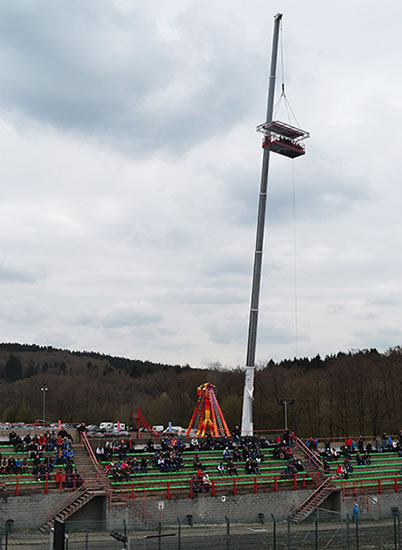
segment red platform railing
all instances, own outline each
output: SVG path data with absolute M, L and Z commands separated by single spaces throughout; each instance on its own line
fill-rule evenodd
M 70 478 L 69 475 L 61 472 L 43 475 L 39 478 L 34 476 L 18 475 L 2 475 L 0 478 L 5 491 L 9 488 L 14 491 L 14 496 L 19 496 L 24 489 L 41 489 L 46 495 L 50 489 L 69 490 L 75 489 L 85 484 L 85 474 L 80 475 L 80 479 Z
M 245 489 L 249 492 L 257 493 L 271 488 L 275 493 L 282 489 L 291 490 L 297 490 L 317 487 L 320 483 L 320 472 L 306 473 L 304 472 L 299 474 L 289 474 L 249 476 L 223 477 L 215 478 L 210 480 L 211 484 L 207 492 L 212 496 L 223 489 L 235 495 L 240 491 Z M 144 497 L 156 492 L 161 494 L 161 498 L 170 499 L 173 493 L 187 493 L 190 498 L 197 494 L 201 490 L 205 492 L 207 488 L 200 482 L 186 479 L 182 480 L 179 479 L 175 480 L 170 479 L 168 480 L 138 482 L 134 480 L 120 483 L 118 487 L 113 487 L 114 494 L 125 495 L 129 495 L 131 499 L 140 496 Z

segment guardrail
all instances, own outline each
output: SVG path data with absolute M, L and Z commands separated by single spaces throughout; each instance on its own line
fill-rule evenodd
M 344 496 L 348 493 L 357 494 L 362 491 L 367 493 L 367 489 L 371 489 L 375 493 L 380 494 L 385 490 L 390 489 L 397 494 L 402 486 L 402 476 L 388 476 L 386 477 L 367 477 L 358 481 L 354 480 L 340 480 L 333 477 L 333 482 L 335 487 L 339 488 Z
M 234 477 L 224 476 L 217 478 L 210 479 L 210 486 L 206 487 L 201 480 L 197 481 L 193 480 L 183 479 L 140 482 L 131 481 L 121 482 L 118 487 L 112 485 L 114 494 L 123 496 L 128 494 L 132 498 L 148 496 L 152 493 L 160 493 L 162 498 L 170 499 L 173 493 L 187 494 L 190 498 L 203 491 L 208 492 L 211 496 L 215 496 L 217 492 L 225 491 L 235 495 L 242 489 L 246 488 L 250 492 L 257 493 L 269 489 L 278 492 L 281 488 L 288 490 L 297 490 L 317 487 L 323 479 L 321 472 L 305 473 L 298 474 L 263 475 L 257 476 L 240 476 Z
M 1 482 L 0 485 L 4 486 L 4 491 L 11 487 L 14 491 L 14 495 L 19 497 L 21 490 L 27 488 L 33 489 L 39 484 L 42 488 L 44 485 L 44 493 L 47 494 L 51 488 L 60 490 L 71 489 L 75 489 L 85 484 L 85 474 L 80 475 L 78 479 L 74 475 L 58 472 L 54 474 L 46 474 L 35 478 L 33 475 L 26 474 L 16 475 L 2 475 L 0 478 Z

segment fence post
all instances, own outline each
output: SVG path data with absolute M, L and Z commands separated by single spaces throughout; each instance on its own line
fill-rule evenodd
M 19 496 L 19 477 L 17 474 L 16 479 L 16 485 L 15 496 Z
M 215 496 L 215 479 L 213 479 L 212 482 L 212 487 L 211 492 L 212 496 Z
M 233 494 L 235 497 L 237 493 L 236 480 L 237 479 L 233 478 Z
M 46 478 L 45 489 L 45 494 L 48 494 L 48 474 L 46 474 Z
M 394 492 L 397 493 L 398 491 L 398 480 L 396 477 L 394 480 Z
M 356 550 L 359 550 L 359 521 L 358 516 L 355 516 L 355 520 L 356 534 Z
M 296 490 L 297 488 L 297 481 L 296 474 L 293 474 L 293 489 Z
M 178 529 L 178 550 L 181 550 L 181 524 L 180 519 L 181 518 L 177 517 Z
M 191 479 L 190 481 L 190 498 L 194 497 L 193 496 L 193 483 Z
M 273 522 L 273 550 L 276 550 L 276 520 L 273 513 L 271 515 Z
M 382 491 L 381 488 L 381 479 L 378 479 L 378 492 L 380 495 Z
M 276 474 L 274 477 L 274 491 L 277 492 L 278 490 L 278 480 Z
M 230 519 L 226 516 L 225 515 L 226 525 L 226 550 L 230 550 Z
M 394 546 L 395 550 L 399 550 L 400 548 L 400 514 L 399 507 L 395 506 L 397 507 L 391 507 L 392 515 L 393 515 L 394 535 Z
M 256 495 L 257 492 L 257 477 L 254 477 L 254 488 L 253 490 Z
M 303 485 L 302 485 L 304 489 L 306 486 L 306 484 L 305 473 L 303 473 Z
M 170 500 L 170 483 L 168 480 L 167 485 L 167 500 Z
M 131 498 L 134 498 L 134 483 L 132 483 Z

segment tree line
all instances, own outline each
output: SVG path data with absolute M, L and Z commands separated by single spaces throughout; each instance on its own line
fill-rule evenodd
M 187 426 L 195 405 L 197 386 L 208 381 L 216 386 L 219 401 L 229 426 L 240 424 L 244 375 L 242 368 L 226 368 L 216 365 L 206 369 L 192 368 L 188 365 L 172 365 L 133 360 L 90 352 L 74 352 L 54 348 L 17 344 L 0 344 L 0 420 L 12 422 L 19 421 L 31 422 L 42 416 L 42 384 L 46 383 L 48 389 L 46 397 L 46 417 L 52 421 L 97 423 L 108 420 L 124 422 L 133 426 L 133 413 L 139 406 L 150 423 L 167 425 L 169 420 L 176 425 Z M 316 436 L 341 437 L 345 435 L 374 435 L 382 431 L 396 432 L 401 428 L 402 410 L 402 348 L 397 347 L 380 354 L 376 349 L 352 351 L 324 357 L 302 358 L 277 362 L 270 361 L 258 367 L 255 378 L 254 408 L 254 425 L 257 430 L 279 429 L 283 427 L 283 409 L 278 400 L 294 398 L 296 402 L 288 408 L 289 426 L 303 437 Z

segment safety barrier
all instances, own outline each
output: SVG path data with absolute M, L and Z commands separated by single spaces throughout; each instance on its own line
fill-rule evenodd
M 280 489 L 293 490 L 315 488 L 322 480 L 322 476 L 319 471 L 312 473 L 251 476 L 242 476 L 232 477 L 224 476 L 217 478 L 211 479 L 209 489 L 200 481 L 186 479 L 140 482 L 131 481 L 121 482 L 112 482 L 114 493 L 122 495 L 129 494 L 132 499 L 138 496 L 145 496 L 156 493 L 161 495 L 161 498 L 170 499 L 173 493 L 180 493 L 192 497 L 203 490 L 207 492 L 212 496 L 215 496 L 217 492 L 228 491 L 235 495 L 240 491 L 257 493 L 261 491 L 271 490 L 277 493 Z
M 80 475 L 78 479 L 73 475 L 58 472 L 54 474 L 48 474 L 42 475 L 38 478 L 28 474 L 12 475 L 5 475 L 0 478 L 5 491 L 10 488 L 14 491 L 14 496 L 19 496 L 21 491 L 24 489 L 32 489 L 43 488 L 43 492 L 46 494 L 52 489 L 64 490 L 67 489 L 75 489 L 81 486 L 85 483 L 85 475 Z

